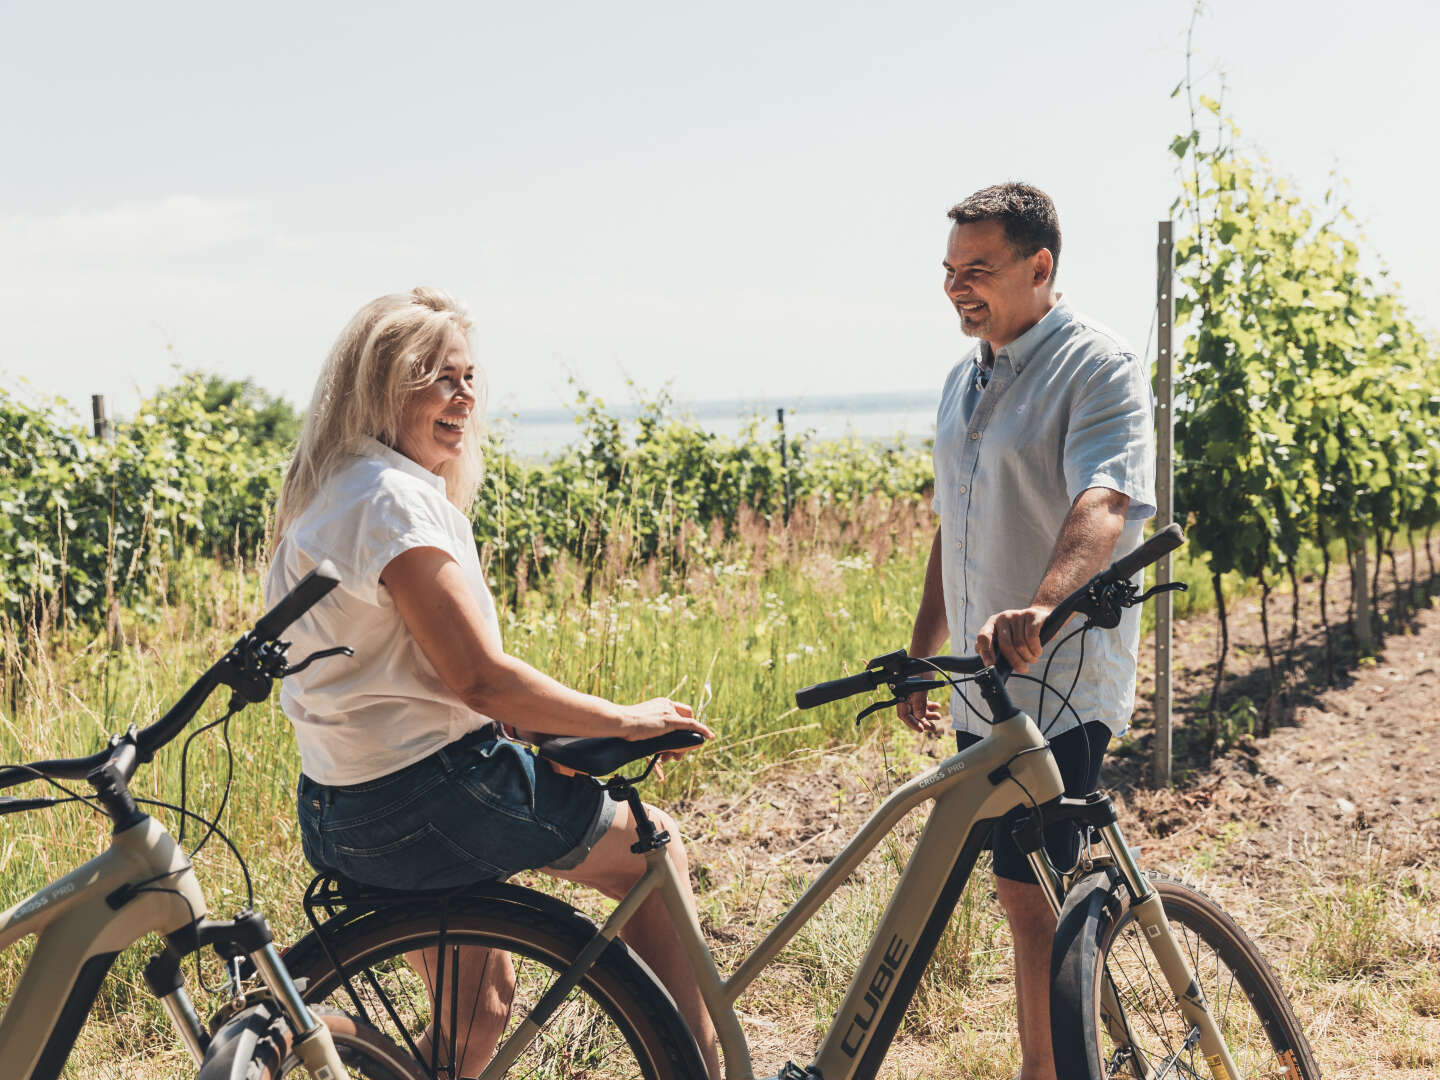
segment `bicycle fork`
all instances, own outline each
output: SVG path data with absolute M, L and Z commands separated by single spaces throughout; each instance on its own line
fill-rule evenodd
M 184 957 L 207 945 L 214 945 L 221 955 L 229 958 L 232 999 L 226 1008 L 227 1018 L 239 1013 L 248 1003 L 239 978 L 239 958 L 248 958 L 264 986 L 264 996 L 276 1004 L 295 1037 L 291 1048 L 314 1080 L 342 1080 L 346 1075 L 327 1026 L 312 1014 L 275 948 L 268 924 L 258 913 L 245 911 L 231 923 L 204 919 L 169 937 L 166 948 L 150 960 L 143 973 L 148 987 L 160 1001 L 197 1066 L 203 1062 L 211 1038 L 195 1009 L 181 978 L 180 963 Z
M 1165 913 L 1162 900 L 1142 873 L 1119 829 L 1110 798 L 1094 794 L 1084 800 L 1060 799 L 1061 815 L 1096 827 L 1131 898 L 1131 909 L 1179 1007 L 1191 1027 L 1181 1051 L 1198 1043 L 1215 1080 L 1243 1080 Z M 1108 969 L 1101 989 L 1103 1018 L 1116 1044 L 1128 1047 L 1140 1074 L 1148 1080 L 1160 1080 L 1172 1070 L 1174 1061 L 1151 1063 L 1143 1053 L 1121 1005 Z M 1035 815 L 1016 826 L 1014 832 L 1057 919 L 1063 907 L 1064 889 L 1044 854 L 1042 826 Z

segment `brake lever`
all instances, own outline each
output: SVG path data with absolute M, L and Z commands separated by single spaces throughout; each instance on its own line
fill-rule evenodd
M 873 703 L 857 714 L 855 723 L 858 726 L 865 717 L 893 706 L 901 704 L 904 699 L 900 698 L 896 698 L 888 701 Z
M 1175 591 L 1188 591 L 1188 585 L 1183 582 L 1170 582 L 1163 584 L 1155 585 L 1144 593 L 1133 599 L 1124 606 L 1135 606 L 1143 603 L 1155 595 L 1161 593 Z
M 297 664 L 286 667 L 279 673 L 282 678 L 301 672 L 315 661 L 337 655 L 352 657 L 354 653 L 353 648 L 346 646 L 338 646 L 314 652 Z
M 910 678 L 890 684 L 892 692 L 899 695 L 888 701 L 872 703 L 855 716 L 857 727 L 864 718 L 874 713 L 899 704 L 908 699 L 909 695 L 918 692 L 928 692 L 946 687 L 948 683 L 938 680 L 925 680 Z M 898 654 L 891 654 L 892 657 Z

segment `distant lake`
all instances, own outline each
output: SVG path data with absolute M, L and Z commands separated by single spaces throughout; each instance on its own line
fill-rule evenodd
M 707 431 L 733 438 L 754 419 L 760 419 L 762 432 L 776 432 L 776 409 L 785 408 L 785 426 L 788 437 L 808 432 L 821 439 L 835 439 L 851 435 L 867 440 L 892 441 L 898 438 L 916 446 L 933 436 L 939 390 L 931 392 L 891 392 L 861 395 L 812 395 L 758 399 L 737 399 L 674 403 L 671 411 L 677 418 L 691 420 Z M 546 458 L 577 440 L 581 432 L 573 411 L 565 408 L 504 410 L 491 408 L 491 426 L 505 430 L 510 448 L 523 458 Z M 606 410 L 623 421 L 633 421 L 642 409 L 637 404 L 607 405 Z

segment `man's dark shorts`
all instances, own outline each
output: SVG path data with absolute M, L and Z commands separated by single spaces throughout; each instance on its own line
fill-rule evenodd
M 1081 797 L 1097 790 L 1102 757 L 1111 736 L 1107 725 L 1091 721 L 1082 728 L 1073 727 L 1051 738 L 1050 747 L 1059 767 L 1066 796 Z M 996 822 L 991 841 L 995 876 L 1032 885 L 1037 883 L 1028 860 L 1015 844 L 1011 831 L 1013 825 L 1029 813 L 1029 806 L 1016 808 Z M 1079 828 L 1074 822 L 1059 822 L 1045 826 L 1045 846 L 1052 864 L 1063 871 L 1073 865 L 1079 854 Z M 958 731 L 956 737 L 958 748 L 962 751 L 979 742 L 984 736 Z

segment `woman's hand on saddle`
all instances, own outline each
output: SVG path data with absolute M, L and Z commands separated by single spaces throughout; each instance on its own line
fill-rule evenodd
M 635 740 L 650 738 L 676 730 L 688 730 L 700 732 L 708 739 L 714 737 L 714 732 L 706 725 L 693 717 L 693 711 L 689 705 L 664 698 L 656 698 L 639 704 L 625 707 L 627 722 L 636 725 L 633 730 L 627 730 L 625 738 Z M 659 755 L 659 762 L 676 761 L 689 750 L 676 750 Z M 656 774 L 658 779 L 664 780 L 664 770 L 657 763 Z
M 673 701 L 667 698 L 656 698 L 638 704 L 624 707 L 626 728 L 623 737 L 632 740 L 651 738 L 676 730 L 698 731 L 708 739 L 714 737 L 714 732 L 702 722 L 694 718 L 692 709 L 687 704 Z

